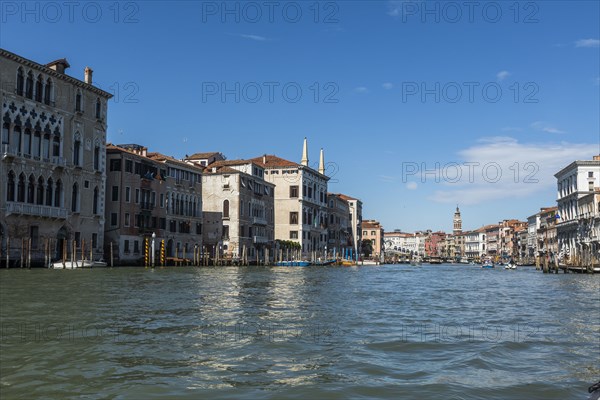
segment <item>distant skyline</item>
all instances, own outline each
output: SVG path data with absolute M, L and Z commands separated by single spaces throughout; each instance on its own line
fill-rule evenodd
M 464 231 L 510 218 L 523 219 L 556 202 L 555 173 L 574 160 L 589 159 L 600 152 L 600 4 L 592 1 L 484 2 L 387 1 L 281 2 L 271 9 L 262 2 L 83 2 L 70 6 L 55 2 L 3 2 L 0 6 L 0 47 L 42 64 L 65 57 L 72 66 L 66 73 L 81 80 L 85 66 L 93 68 L 95 85 L 116 95 L 109 103 L 108 142 L 135 143 L 178 158 L 197 152 L 220 151 L 230 159 L 255 157 L 267 153 L 300 162 L 303 137 L 308 137 L 310 165 L 317 164 L 319 148 L 324 148 L 328 174 L 333 175 L 329 190 L 362 199 L 365 219 L 378 219 L 388 231 L 443 230 L 450 233 L 456 203 L 461 207 Z

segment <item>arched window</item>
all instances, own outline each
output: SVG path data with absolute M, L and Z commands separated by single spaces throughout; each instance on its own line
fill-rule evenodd
M 44 180 L 41 176 L 38 178 L 38 182 L 36 196 L 36 204 L 41 205 L 45 204 L 44 203 L 44 193 L 45 187 Z
M 98 214 L 98 209 L 99 191 L 97 185 L 94 189 L 93 202 L 93 214 Z
M 55 157 L 59 157 L 60 155 L 60 136 L 56 135 L 55 135 L 53 139 L 52 148 L 52 156 Z
M 76 100 L 75 109 L 77 112 L 81 112 L 83 111 L 82 106 L 82 95 L 81 90 L 78 90 L 76 94 Z
M 99 169 L 100 171 L 100 147 L 99 143 L 96 142 L 94 146 L 93 163 L 94 161 L 94 169 L 98 171 Z
M 48 206 L 52 206 L 53 192 L 53 181 L 51 177 L 47 179 L 46 196 L 46 205 Z
M 13 136 L 12 144 L 12 148 L 15 152 L 20 154 L 22 150 L 21 151 L 22 136 L 21 134 L 22 132 L 20 124 L 13 127 L 13 133 L 12 138 Z
M 25 177 L 23 173 L 21 173 L 19 177 L 19 180 L 17 190 L 17 201 L 20 202 L 25 202 Z
M 4 122 L 2 126 L 2 133 L 1 137 L 2 151 L 6 151 L 5 146 L 9 145 L 10 141 L 9 132 L 10 128 L 10 124 L 8 122 Z
M 30 175 L 28 182 L 27 193 L 27 203 L 33 204 L 34 202 L 35 188 L 35 179 L 33 175 Z
M 50 158 L 50 137 L 49 130 L 44 133 L 44 134 L 42 142 L 42 156 L 45 160 Z
M 101 119 L 101 113 L 102 109 L 100 99 L 98 98 L 96 99 L 95 110 L 96 118 L 99 119 Z
M 22 96 L 24 93 L 24 74 L 23 69 L 19 66 L 17 73 L 17 85 L 16 90 L 18 95 Z
M 42 102 L 43 94 L 43 81 L 41 75 L 38 75 L 36 82 L 35 93 L 35 100 L 39 102 Z
M 61 207 L 62 199 L 62 183 L 60 179 L 59 179 L 56 184 L 54 199 L 54 207 Z
M 6 200 L 9 201 L 14 201 L 15 193 L 15 175 L 13 171 L 10 171 L 8 175 L 7 186 L 7 196 Z
M 223 205 L 223 218 L 229 218 L 229 200 L 224 200 Z
M 39 158 L 41 153 L 40 154 L 41 146 L 41 133 L 40 131 L 36 129 L 33 136 L 32 149 L 32 155 L 35 157 Z
M 78 166 L 80 166 L 81 152 L 81 138 L 79 133 L 78 131 L 75 135 L 74 141 L 73 156 L 73 165 Z
M 25 96 L 30 99 L 33 99 L 33 75 L 31 71 L 27 74 L 25 89 Z
M 32 140 L 31 129 L 27 128 L 26 127 L 24 134 L 24 144 L 23 153 L 26 155 L 31 155 L 32 144 Z
M 48 105 L 50 104 L 51 100 L 52 82 L 50 78 L 48 78 L 46 82 L 46 84 L 44 94 L 44 103 Z
M 74 183 L 73 186 L 72 190 L 71 207 L 71 211 L 73 212 L 77 212 L 78 210 L 79 192 L 77 183 Z

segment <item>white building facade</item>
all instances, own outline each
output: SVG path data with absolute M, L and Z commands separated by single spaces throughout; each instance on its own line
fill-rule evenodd
M 579 211 L 578 203 L 581 198 L 587 195 L 594 193 L 594 187 L 600 186 L 600 156 L 595 156 L 593 160 L 574 161 L 554 175 L 557 180 L 557 202 L 559 219 L 557 225 L 557 231 L 559 258 L 559 262 L 568 265 L 576 265 L 580 263 L 581 247 L 578 242 L 578 235 Z

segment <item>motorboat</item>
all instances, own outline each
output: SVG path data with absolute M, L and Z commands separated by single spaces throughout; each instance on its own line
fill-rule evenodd
M 495 267 L 494 263 L 491 258 L 485 258 L 482 263 L 482 268 L 486 269 L 490 269 Z
M 66 260 L 64 261 L 59 261 L 50 263 L 49 268 L 56 269 L 67 269 L 86 268 L 103 267 L 107 267 L 107 263 L 101 260 L 96 261 L 84 260 L 76 260 L 74 261 Z

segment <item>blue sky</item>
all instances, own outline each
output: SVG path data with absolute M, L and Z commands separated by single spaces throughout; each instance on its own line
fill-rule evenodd
M 364 200 L 364 217 L 381 220 L 387 230 L 452 229 L 452 215 L 457 202 L 461 207 L 466 230 L 507 218 L 524 219 L 543 206 L 553 205 L 556 197 L 553 173 L 574 159 L 589 159 L 600 152 L 600 7 L 598 1 L 480 2 L 389 1 L 279 2 L 270 8 L 263 2 L 228 2 L 226 11 L 220 2 L 146 2 L 80 2 L 70 10 L 62 2 L 42 3 L 3 2 L 0 11 L 0 47 L 41 63 L 64 57 L 72 64 L 68 74 L 82 79 L 85 65 L 94 68 L 94 84 L 117 95 L 109 104 L 108 141 L 115 143 L 141 143 L 153 150 L 178 157 L 198 151 L 221 151 L 229 158 L 248 158 L 267 153 L 299 161 L 303 137 L 308 136 L 310 163 L 317 162 L 319 148 L 323 147 L 332 179 L 330 191 L 347 193 Z

